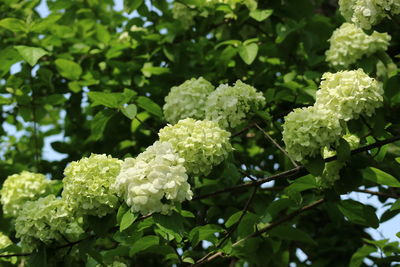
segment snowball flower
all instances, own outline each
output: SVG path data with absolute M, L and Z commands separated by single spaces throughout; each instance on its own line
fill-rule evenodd
M 189 118 L 200 119 L 204 119 L 205 115 L 205 104 L 207 100 L 208 95 L 214 90 L 214 86 L 202 77 L 201 77 L 197 79 L 193 78 L 184 82 L 181 85 L 172 87 L 170 92 L 165 98 L 165 104 L 163 107 L 165 117 L 168 122 L 174 124 L 181 119 Z
M 85 215 L 93 215 L 101 217 L 111 212 L 118 205 L 118 198 L 115 192 L 110 187 L 115 181 L 116 176 L 118 175 L 121 167 L 122 161 L 103 154 L 101 155 L 93 154 L 89 157 L 83 158 L 81 160 L 73 162 L 65 168 L 64 173 L 65 177 L 63 181 L 64 185 L 62 196 L 71 207 L 80 214 Z
M 190 200 L 193 194 L 187 181 L 188 177 L 184 165 L 184 159 L 179 156 L 170 143 L 157 141 L 153 145 L 149 147 L 135 158 L 129 158 L 125 159 L 120 173 L 116 179 L 114 186 L 113 186 L 118 193 L 126 202 L 133 212 L 139 212 L 144 215 L 156 212 L 167 214 L 174 205 L 175 202 L 183 202 L 185 199 Z
M 347 71 L 342 71 L 335 73 L 323 73 L 320 89 L 316 94 L 316 101 L 315 105 L 322 109 L 326 109 L 333 113 L 336 113 L 339 118 L 347 121 L 354 118 L 358 118 L 360 114 L 365 114 L 370 117 L 374 112 L 376 108 L 382 105 L 383 97 L 383 90 L 380 84 L 374 79 L 365 74 L 361 68 L 357 70 Z
M 353 24 L 347 23 L 343 23 L 341 27 L 335 30 L 329 40 L 330 42 L 330 48 L 326 52 L 326 61 L 335 67 L 347 67 L 363 57 L 365 55 L 370 55 L 379 51 L 383 51 L 387 50 L 391 37 L 386 33 L 381 33 L 374 31 L 371 35 L 367 35 L 364 31 Z
M 365 29 L 370 29 L 374 25 L 380 22 L 384 18 L 389 16 L 389 14 L 395 15 L 400 13 L 400 2 L 397 0 L 339 0 L 339 9 L 344 18 L 349 22 L 351 22 Z
M 51 181 L 47 179 L 44 175 L 41 174 L 24 171 L 20 173 L 12 175 L 7 177 L 0 192 L 4 215 L 7 217 L 16 217 L 22 206 L 26 201 L 35 200 L 42 196 L 48 194 L 50 189 Z
M 213 166 L 220 164 L 223 160 L 227 158 L 229 152 L 232 151 L 232 147 L 229 141 L 230 133 L 220 128 L 216 122 L 205 120 L 202 121 L 189 118 L 188 119 L 180 120 L 176 125 L 169 125 L 160 130 L 159 133 L 160 141 L 171 143 L 174 148 L 180 156 L 185 160 L 184 165 L 189 175 L 190 174 L 201 174 L 205 175 L 209 174 Z
M 339 120 L 335 112 L 327 109 L 320 109 L 314 106 L 303 108 L 297 108 L 286 116 L 283 126 L 283 140 L 286 146 L 286 150 L 293 159 L 297 161 L 301 161 L 307 157 L 312 157 L 320 153 L 321 149 L 326 146 L 329 147 L 338 141 L 342 135 L 342 128 Z
M 196 14 L 196 12 L 192 10 L 184 4 L 178 2 L 174 2 L 172 10 L 173 16 L 173 18 L 180 21 L 184 29 L 187 29 L 191 27 L 194 23 L 193 18 Z
M 221 85 L 208 96 L 206 107 L 206 119 L 218 122 L 222 128 L 234 128 L 243 122 L 248 112 L 253 111 L 257 111 L 265 105 L 265 99 L 261 92 L 257 92 L 255 88 L 242 82 L 239 79 L 232 87 L 226 84 Z
M 54 243 L 65 243 L 66 239 L 70 242 L 78 240 L 79 236 L 84 233 L 82 227 L 80 218 L 75 217 L 67 203 L 61 199 L 57 198 L 52 194 L 34 201 L 29 201 L 24 204 L 15 222 L 16 237 L 20 238 L 22 247 L 28 250 L 34 249 L 41 241 L 47 245 Z

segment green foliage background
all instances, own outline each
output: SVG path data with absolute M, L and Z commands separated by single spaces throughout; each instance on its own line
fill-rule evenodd
M 170 88 L 194 77 L 202 76 L 216 85 L 242 80 L 262 91 L 267 101 L 266 109 L 233 131 L 238 132 L 256 123 L 281 144 L 283 117 L 295 108 L 313 104 L 321 75 L 327 71 L 335 71 L 326 64 L 324 52 L 329 48 L 328 38 L 343 21 L 335 1 L 313 0 L 259 1 L 257 9 L 248 2 L 231 7 L 223 4 L 212 7 L 202 7 L 203 0 L 179 0 L 196 14 L 192 27 L 172 17 L 172 2 L 164 0 L 124 0 L 124 11 L 115 11 L 111 0 L 47 0 L 51 15 L 42 19 L 34 9 L 40 1 L 3 0 L 0 4 L 0 122 L 13 125 L 24 133 L 20 139 L 0 128 L 1 151 L 0 178 L 25 170 L 48 174 L 53 179 L 62 179 L 66 164 L 94 153 L 104 153 L 120 158 L 137 155 L 156 140 L 158 130 L 166 125 L 162 112 L 162 106 Z M 352 200 L 341 201 L 339 196 L 359 189 L 378 186 L 382 203 L 393 203 L 398 194 L 400 165 L 395 158 L 400 156 L 399 142 L 389 144 L 352 156 L 335 187 L 325 191 L 318 190 L 314 177 L 310 175 L 294 180 L 287 176 L 277 180 L 271 190 L 250 186 L 209 197 L 183 203 L 181 209 L 168 216 L 157 215 L 139 220 L 123 207 L 108 218 L 92 221 L 93 236 L 71 247 L 71 254 L 79 250 L 79 256 L 71 256 L 62 249 L 45 248 L 22 260 L 28 266 L 44 266 L 44 261 L 72 266 L 95 266 L 99 263 L 110 264 L 116 256 L 134 266 L 164 266 L 193 264 L 210 252 L 222 252 L 223 256 L 209 262 L 206 266 L 241 266 L 245 263 L 261 266 L 286 266 L 291 262 L 301 266 L 360 266 L 365 256 L 379 266 L 389 266 L 392 261 L 400 261 L 398 242 L 375 241 L 364 231 L 364 227 L 374 227 L 398 214 L 400 207 L 398 201 L 378 219 L 374 208 Z M 374 29 L 392 34 L 391 44 L 387 52 L 362 58 L 352 68 L 361 68 L 384 83 L 385 103 L 372 119 L 352 121 L 349 129 L 360 136 L 364 146 L 399 134 L 400 91 L 399 64 L 400 17 L 379 23 Z M 207 177 L 191 180 L 195 197 L 242 184 L 245 176 L 261 178 L 292 168 L 291 162 L 254 126 L 244 133 L 231 139 L 236 151 Z M 322 198 L 324 203 L 293 217 L 260 236 L 251 237 L 233 246 L 235 242 Z M 50 144 L 54 150 L 67 156 L 62 161 L 51 161 L 42 159 L 45 138 L 62 133 L 65 139 Z M 1 218 L 1 230 L 13 238 L 13 223 Z M 22 60 L 21 72 L 10 74 L 10 67 Z M 304 263 L 295 255 L 298 247 L 308 256 Z M 209 240 L 213 245 L 204 249 L 201 240 Z M 128 19 L 124 12 L 138 14 Z M 381 255 L 370 253 L 381 250 Z M 245 216 L 240 216 L 245 207 Z

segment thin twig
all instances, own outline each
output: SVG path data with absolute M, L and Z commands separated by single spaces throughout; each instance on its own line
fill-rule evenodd
M 257 191 L 258 187 L 254 187 L 254 188 L 242 211 L 241 215 L 238 220 L 233 227 L 229 230 L 227 234 L 216 247 L 219 248 L 225 243 L 225 241 L 229 239 L 229 238 L 232 234 L 237 228 L 246 214 L 251 203 Z
M 254 182 L 250 182 L 242 184 L 219 190 L 206 194 L 194 197 L 193 200 L 196 200 L 216 196 L 220 194 L 234 191 L 253 186 L 257 186 L 275 180 L 287 178 L 296 179 L 308 174 L 309 173 L 304 166 L 299 166 L 292 169 L 272 175 L 268 177 L 262 178 Z M 400 140 L 400 135 L 398 135 L 385 140 L 379 141 L 369 145 L 362 147 L 356 149 L 351 151 L 351 155 L 357 154 L 368 151 L 368 150 L 380 147 Z M 329 162 L 337 160 L 337 155 L 330 157 L 325 159 L 325 162 Z
M 396 195 L 388 193 L 373 191 L 365 189 L 357 189 L 353 191 L 357 192 L 370 194 L 373 195 L 375 195 L 385 197 L 397 199 L 400 198 L 400 196 L 398 195 Z
M 255 127 L 257 127 L 271 143 L 272 143 L 287 157 L 288 157 L 292 164 L 296 167 L 298 167 L 298 165 L 287 152 L 287 151 L 280 146 L 270 135 L 266 132 L 256 123 L 255 122 Z
M 232 138 L 242 135 L 244 133 L 245 133 L 251 129 L 256 125 L 254 124 L 252 124 L 247 127 L 238 132 L 233 134 L 231 137 Z

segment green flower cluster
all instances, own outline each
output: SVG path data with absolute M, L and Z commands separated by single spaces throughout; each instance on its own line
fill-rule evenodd
M 208 95 L 215 89 L 213 85 L 204 78 L 201 77 L 197 79 L 193 78 L 184 82 L 181 85 L 172 87 L 170 92 L 165 98 L 165 104 L 163 107 L 165 117 L 168 122 L 174 124 L 180 120 L 185 118 L 202 119 L 205 117 L 205 106 L 207 99 Z
M 202 121 L 189 118 L 188 119 L 180 120 L 176 125 L 169 125 L 160 130 L 159 133 L 160 141 L 171 143 L 174 148 L 177 152 L 184 160 L 184 165 L 188 174 L 201 174 L 205 175 L 209 174 L 213 166 L 220 164 L 223 160 L 227 158 L 229 152 L 232 151 L 232 147 L 229 141 L 230 133 L 220 128 L 216 122 L 205 120 Z
M 283 125 L 283 140 L 286 146 L 286 150 L 293 159 L 297 161 L 301 161 L 307 157 L 313 157 L 321 152 L 321 147 L 329 147 L 338 141 L 342 135 L 343 130 L 339 120 L 332 111 L 325 109 L 320 109 L 314 106 L 303 108 L 297 108 L 285 117 L 285 122 Z
M 322 80 L 320 86 L 320 90 L 317 91 L 315 105 L 322 109 L 326 109 L 337 114 L 338 118 L 347 121 L 354 118 L 358 118 L 360 114 L 364 114 L 371 116 L 374 112 L 376 108 L 382 105 L 383 97 L 383 90 L 380 84 L 374 79 L 365 74 L 361 68 L 357 70 L 347 71 L 342 71 L 335 73 L 323 73 Z
M 175 1 L 172 8 L 173 18 L 179 21 L 181 21 L 180 22 L 184 29 L 189 29 L 194 23 L 193 18 L 196 14 L 196 12 L 192 10 L 186 5 Z
M 316 94 L 316 101 L 314 106 L 300 109 L 296 109 L 285 117 L 285 122 L 283 126 L 283 139 L 285 143 L 287 152 L 292 156 L 294 160 L 301 161 L 308 157 L 312 157 L 321 153 L 321 148 L 334 146 L 342 136 L 344 130 L 345 122 L 357 118 L 362 114 L 370 116 L 374 113 L 375 109 L 381 105 L 383 100 L 383 90 L 377 81 L 365 74 L 362 69 L 350 71 L 342 71 L 335 73 L 323 73 L 320 89 Z
M 336 181 L 340 179 L 340 171 L 346 164 L 343 162 L 337 160 L 335 161 L 329 162 L 325 164 L 325 167 L 321 176 L 320 177 L 316 177 L 320 184 L 321 188 L 327 188 L 332 187 L 335 182 Z M 360 141 L 360 139 L 356 136 L 351 134 L 343 135 L 343 139 L 345 139 L 349 145 L 351 150 L 358 148 Z M 324 158 L 328 158 L 333 156 L 336 155 L 336 152 L 325 148 L 323 154 Z
M 265 105 L 265 99 L 261 92 L 257 92 L 255 88 L 242 82 L 239 80 L 232 86 L 224 84 L 220 86 L 208 96 L 207 103 L 205 108 L 206 112 L 206 119 L 212 121 L 217 121 L 222 128 L 233 128 L 242 123 L 245 118 L 247 113 L 251 111 L 257 111 Z
M 33 250 L 40 241 L 48 245 L 55 241 L 59 243 L 72 242 L 78 240 L 79 236 L 84 233 L 82 226 L 82 219 L 74 216 L 71 209 L 66 202 L 59 198 L 56 198 L 53 194 L 34 201 L 29 201 L 25 203 L 15 222 L 16 237 L 21 238 L 21 244 L 23 248 L 29 251 Z
M 188 177 L 184 165 L 184 159 L 177 154 L 170 143 L 157 141 L 153 145 L 149 147 L 135 158 L 128 158 L 124 161 L 121 171 L 116 180 L 113 186 L 120 196 L 124 198 L 128 206 L 130 206 L 133 212 L 139 212 L 144 215 L 156 212 L 160 212 L 166 215 L 171 209 L 175 202 L 181 202 L 186 199 L 190 200 L 193 194 L 187 181 Z
M 10 176 L 6 179 L 0 192 L 4 215 L 8 217 L 16 217 L 21 209 L 23 205 L 26 201 L 35 200 L 42 196 L 48 194 L 50 190 L 51 181 L 47 179 L 44 175 L 40 174 L 24 171 L 19 174 L 15 174 Z
M 330 48 L 326 52 L 326 61 L 335 67 L 347 67 L 363 57 L 365 55 L 370 55 L 375 53 L 375 52 L 387 50 L 391 37 L 386 33 L 380 33 L 375 31 L 370 35 L 366 34 L 362 29 L 353 24 L 347 23 L 343 23 L 341 27 L 335 30 L 329 40 L 330 42 Z
M 0 249 L 6 248 L 7 247 L 11 245 L 12 245 L 12 241 L 10 240 L 8 236 L 1 232 L 0 233 Z
M 65 168 L 64 172 L 65 178 L 63 179 L 64 187 L 62 194 L 63 199 L 70 205 L 73 210 L 82 215 L 94 215 L 100 217 L 104 216 L 114 210 L 118 203 L 118 198 L 116 194 L 110 187 L 115 181 L 116 176 L 119 174 L 122 162 L 122 161 L 103 154 L 104 155 L 92 154 L 91 156 L 71 163 Z
M 400 14 L 400 2 L 397 0 L 339 0 L 339 9 L 344 18 L 348 21 L 354 23 L 362 28 L 366 29 L 370 29 L 374 25 L 380 22 L 384 17 L 390 17 L 389 14 L 393 15 Z

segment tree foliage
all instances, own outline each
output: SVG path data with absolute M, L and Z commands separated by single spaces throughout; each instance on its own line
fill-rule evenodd
M 323 0 L 270 1 L 238 0 L 219 1 L 215 0 L 127 0 L 121 1 L 69 0 L 4 0 L 0 5 L 0 143 L 0 179 L 4 182 L 9 176 L 29 172 L 46 174 L 46 189 L 13 200 L 20 206 L 22 201 L 38 199 L 46 191 L 49 195 L 27 205 L 17 211 L 2 209 L 0 220 L 0 264 L 6 266 L 165 266 L 179 265 L 286 266 L 293 262 L 299 266 L 363 266 L 366 259 L 378 266 L 387 266 L 400 259 L 400 244 L 386 240 L 374 240 L 364 229 L 376 227 L 400 213 L 400 126 L 400 61 L 400 22 L 398 1 L 374 1 L 378 12 L 375 20 L 369 21 L 358 1 L 339 1 Z M 354 200 L 341 198 L 352 192 L 376 195 L 386 211 L 378 218 L 375 207 Z M 142 203 L 147 196 L 141 191 L 129 191 L 132 183 L 152 192 L 157 201 L 145 209 L 130 207 Z M 179 188 L 160 196 L 153 189 L 160 184 L 179 183 Z M 90 212 L 67 215 L 71 207 L 62 200 L 69 194 L 68 201 Z M 346 24 L 355 35 L 337 32 L 346 19 L 365 29 Z M 349 93 L 358 80 L 349 74 L 356 72 L 363 77 L 359 92 Z M 184 113 L 201 120 L 207 118 L 216 122 L 178 121 Z M 49 14 L 43 18 L 37 11 L 39 4 L 48 6 Z M 308 137 L 321 139 L 309 154 Z M 290 143 L 302 156 L 293 158 L 293 151 L 284 149 Z M 48 147 L 49 141 L 52 149 L 63 156 L 55 160 Z M 119 186 L 111 186 L 121 166 Z M 143 173 L 164 178 L 142 180 Z M 244 88 L 255 88 L 246 100 Z M 80 176 L 70 187 L 63 189 L 64 184 Z M 193 84 L 202 84 L 206 89 L 192 89 Z M 178 93 L 178 88 L 188 88 L 185 94 Z M 167 116 L 162 108 L 168 99 Z M 113 162 L 112 171 L 108 172 L 108 161 Z M 299 248 L 306 255 L 305 259 L 298 255 Z M 201 96 L 201 102 L 190 97 Z M 167 97 L 173 87 L 175 94 Z M 295 142 L 300 134 L 302 142 Z

